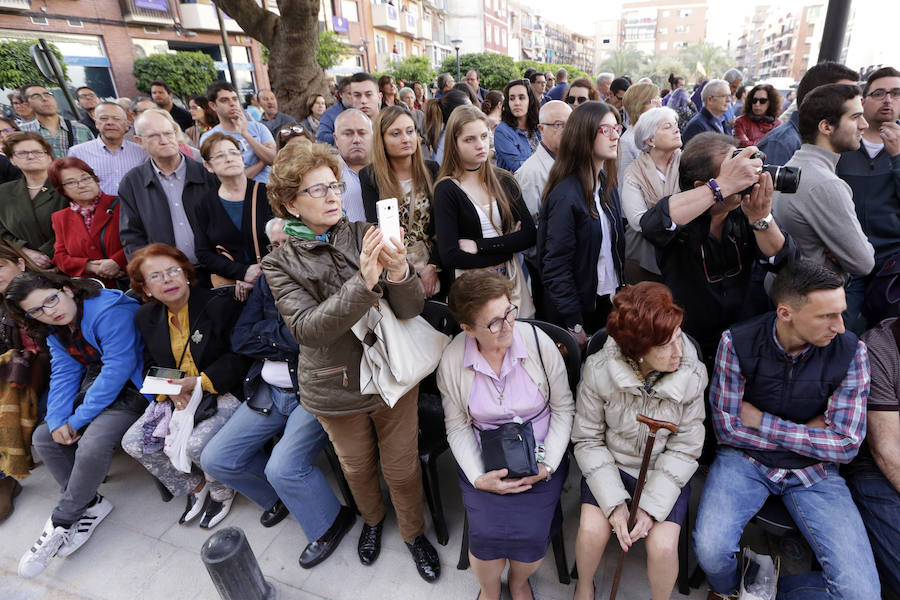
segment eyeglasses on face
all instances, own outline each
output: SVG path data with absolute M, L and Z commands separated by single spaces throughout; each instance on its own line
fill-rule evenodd
M 552 123 L 542 122 L 540 124 L 546 127 L 550 127 L 556 130 L 556 131 L 560 131 L 564 129 L 566 123 L 563 121 L 556 121 Z
M 179 266 L 174 266 L 168 268 L 163 271 L 156 271 L 149 274 L 146 279 L 151 283 L 159 283 L 167 279 L 173 279 L 179 276 L 183 272 L 183 268 Z
M 218 161 L 228 157 L 241 157 L 242 155 L 241 151 L 236 148 L 233 148 L 228 150 L 218 153 L 214 155 L 210 156 L 210 161 Z
M 510 305 L 507 309 L 503 317 L 495 318 L 486 325 L 480 327 L 488 330 L 493 334 L 497 334 L 501 332 L 504 324 L 505 324 L 511 327 L 516 319 L 518 312 L 518 307 L 515 305 Z
M 619 137 L 622 133 L 624 127 L 620 124 L 612 125 L 608 124 L 602 124 L 598 127 L 598 131 L 606 137 L 611 138 L 614 131 Z
M 568 95 L 565 101 L 569 104 L 577 104 L 579 105 L 588 101 L 590 99 L 586 96 L 576 96 Z
M 346 189 L 346 184 L 342 181 L 336 181 L 329 184 L 317 184 L 304 189 L 298 190 L 298 193 L 304 193 L 315 199 L 326 197 L 328 190 L 333 190 L 338 196 L 344 193 Z
M 882 89 L 877 89 L 869 92 L 868 97 L 873 99 L 877 101 L 880 101 L 884 99 L 886 95 L 890 95 L 892 100 L 900 99 L 900 88 L 895 88 L 890 90 Z
M 176 134 L 174 130 L 141 136 L 139 136 L 149 141 L 156 143 L 158 143 L 164 139 L 168 140 L 172 140 L 176 138 Z
M 71 188 L 80 187 L 94 181 L 94 179 L 92 176 L 85 174 L 84 176 L 78 179 L 70 180 L 62 183 L 62 187 Z
M 54 97 L 52 93 L 48 92 L 37 92 L 29 95 L 27 98 L 30 101 L 36 101 L 42 99 L 50 99 Z
M 22 150 L 13 152 L 13 156 L 17 158 L 22 158 L 39 157 L 48 154 L 47 150 L 40 149 L 42 150 Z
M 25 315 L 30 318 L 35 319 L 45 313 L 45 309 L 51 309 L 58 305 L 60 299 L 59 297 L 63 290 L 58 288 L 55 293 L 45 299 L 41 306 L 30 309 L 25 311 Z

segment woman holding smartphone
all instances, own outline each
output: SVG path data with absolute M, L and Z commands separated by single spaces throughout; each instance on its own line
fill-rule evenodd
M 397 106 L 389 106 L 380 111 L 374 123 L 375 134 L 372 145 L 372 162 L 360 171 L 360 184 L 367 222 L 378 223 L 376 204 L 379 200 L 394 198 L 398 199 L 399 220 L 406 233 L 404 242 L 407 249 L 407 255 L 421 281 L 426 298 L 432 297 L 440 289 L 433 219 L 433 183 L 437 178 L 439 166 L 436 162 L 423 159 L 419 139 L 412 116 L 407 109 Z
M 186 507 L 178 522 L 183 525 L 202 514 L 200 528 L 212 528 L 228 515 L 235 491 L 202 472 L 200 462 L 201 451 L 237 409 L 239 402 L 231 392 L 238 393 L 248 366 L 246 359 L 232 351 L 230 343 L 231 332 L 240 312 L 240 306 L 230 294 L 218 294 L 196 285 L 194 267 L 180 250 L 162 243 L 154 243 L 135 252 L 128 266 L 132 289 L 146 299 L 134 318 L 146 344 L 145 366 L 181 370 L 185 376 L 170 381 L 182 388 L 178 395 L 159 395 L 122 438 L 123 448 L 163 484 L 173 496 L 187 497 Z M 188 472 L 177 469 L 163 449 L 165 437 L 158 435 L 174 412 L 187 408 L 196 384 L 201 386 L 203 395 L 194 415 L 194 425 L 188 445 L 188 456 L 193 466 Z

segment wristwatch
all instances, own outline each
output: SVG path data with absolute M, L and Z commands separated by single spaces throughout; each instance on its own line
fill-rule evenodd
M 545 462 L 541 461 L 539 464 L 545 465 L 544 466 L 547 472 L 547 476 L 545 480 L 545 481 L 549 482 L 551 479 L 554 472 L 554 470 L 550 465 Z
M 763 231 L 767 230 L 770 226 L 774 219 L 771 211 L 766 217 L 760 219 L 753 223 L 751 223 L 751 227 L 755 230 L 759 231 Z
M 577 324 L 572 327 L 568 330 L 576 334 L 579 334 L 583 332 L 583 327 L 581 324 Z

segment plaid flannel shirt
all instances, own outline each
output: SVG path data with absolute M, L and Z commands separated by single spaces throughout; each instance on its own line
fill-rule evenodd
M 870 384 L 870 365 L 865 344 L 860 341 L 844 379 L 828 400 L 825 416 L 826 428 L 812 428 L 780 418 L 769 413 L 763 413 L 760 428 L 756 429 L 743 425 L 739 416 L 745 384 L 733 345 L 731 330 L 726 330 L 723 334 L 717 352 L 714 375 L 710 387 L 710 400 L 714 427 L 719 443 L 733 447 L 763 450 L 787 450 L 823 461 L 802 469 L 770 468 L 767 476 L 775 484 L 792 473 L 807 487 L 826 477 L 825 463 L 849 463 L 856 455 L 866 431 L 866 405 Z M 795 355 L 788 354 L 778 342 L 776 336 L 775 341 L 785 360 L 795 363 L 805 355 L 809 348 Z M 774 324 L 772 334 L 775 337 Z

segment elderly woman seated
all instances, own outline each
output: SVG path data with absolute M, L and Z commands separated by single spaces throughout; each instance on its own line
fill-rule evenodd
M 438 370 L 438 383 L 442 396 L 449 444 L 459 466 L 458 475 L 469 526 L 469 559 L 481 587 L 479 599 L 499 599 L 501 574 L 509 561 L 509 587 L 514 600 L 533 598 L 528 579 L 538 569 L 546 553 L 551 536 L 551 526 L 569 464 L 565 457 L 573 420 L 574 405 L 563 360 L 551 339 L 536 327 L 515 323 L 518 308 L 509 301 L 514 285 L 506 276 L 478 269 L 461 275 L 450 289 L 449 308 L 464 331 L 447 347 Z M 492 430 L 510 422 L 529 423 L 536 446 L 537 470 L 537 475 L 510 478 L 508 468 L 487 470 L 483 459 L 479 432 Z
M 634 141 L 640 153 L 625 171 L 621 187 L 622 212 L 627 222 L 626 241 L 625 277 L 628 284 L 646 280 L 660 281 L 660 270 L 657 263 L 655 247 L 641 233 L 640 219 L 646 211 L 664 197 L 677 193 L 679 189 L 679 168 L 682 144 L 677 113 L 668 107 L 656 107 L 646 112 L 632 129 Z
M 648 572 L 653 600 L 669 599 L 678 571 L 677 543 L 690 498 L 689 481 L 695 470 L 704 442 L 704 392 L 707 382 L 707 373 L 692 343 L 680 329 L 683 313 L 664 284 L 644 282 L 626 288 L 615 296 L 607 327 L 609 337 L 601 350 L 587 359 L 579 392 L 572 439 L 575 444 L 575 456 L 583 475 L 581 490 L 582 512 L 576 543 L 576 561 L 579 577 L 575 600 L 594 599 L 594 576 L 611 534 L 615 533 L 624 552 L 641 538 L 647 538 Z M 678 425 L 677 434 L 661 428 L 654 445 L 639 507 L 630 506 L 647 438 L 647 428 L 635 420 L 638 414 Z M 628 531 L 629 510 L 637 510 L 635 525 Z
M 135 321 L 145 341 L 145 366 L 180 370 L 185 374 L 170 381 L 182 388 L 179 394 L 159 395 L 122 438 L 122 447 L 163 484 L 173 496 L 187 496 L 186 508 L 178 523 L 185 524 L 202 514 L 200 527 L 212 528 L 228 515 L 234 496 L 234 490 L 203 473 L 199 467 L 202 450 L 237 409 L 239 402 L 231 392 L 237 392 L 247 369 L 245 359 L 232 351 L 230 344 L 231 331 L 240 311 L 240 305 L 230 296 L 219 295 L 195 284 L 195 271 L 189 260 L 179 249 L 156 242 L 135 252 L 128 266 L 132 289 L 148 301 L 136 312 Z M 164 448 L 165 435 L 160 435 L 174 412 L 188 409 L 194 387 L 202 386 L 203 396 L 195 411 L 187 452 L 193 466 L 184 471 L 174 465 Z

